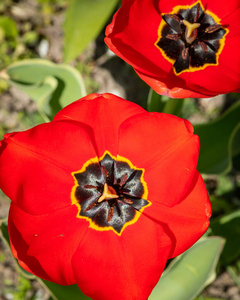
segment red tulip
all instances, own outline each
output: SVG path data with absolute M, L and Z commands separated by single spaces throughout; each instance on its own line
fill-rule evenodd
M 168 259 L 180 254 L 198 240 L 208 227 L 211 209 L 207 192 L 202 179 L 196 169 L 199 150 L 199 139 L 193 132 L 193 127 L 188 121 L 168 114 L 149 113 L 137 105 L 110 94 L 92 94 L 69 105 L 59 112 L 52 122 L 39 125 L 27 131 L 8 134 L 1 143 L 0 154 L 0 187 L 12 201 L 9 216 L 9 230 L 12 252 L 24 269 L 44 279 L 64 285 L 78 284 L 79 288 L 89 297 L 101 300 L 146 299 L 158 281 Z
M 239 52 L 240 42 L 240 8 L 239 0 L 204 0 L 198 1 L 194 0 L 124 0 L 122 6 L 114 16 L 111 24 L 107 27 L 105 41 L 109 48 L 133 67 L 139 76 L 158 93 L 175 98 L 196 97 L 208 97 L 231 92 L 240 92 L 240 56 Z

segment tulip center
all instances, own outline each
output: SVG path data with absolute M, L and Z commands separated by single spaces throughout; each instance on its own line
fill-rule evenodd
M 173 65 L 173 69 L 176 75 L 178 75 L 186 71 L 191 72 L 203 69 L 210 65 L 218 65 L 218 59 L 225 43 L 225 37 L 229 30 L 225 28 L 220 24 L 220 20 L 216 15 L 209 11 L 205 10 L 201 2 L 199 1 L 190 6 L 176 6 L 171 13 L 162 15 L 162 20 L 159 27 L 158 34 L 158 39 L 155 45 L 161 52 L 166 59 Z
M 101 159 L 95 158 L 86 162 L 80 171 L 72 173 L 75 181 L 71 196 L 73 204 L 77 205 L 79 211 L 77 217 L 85 219 L 89 222 L 91 228 L 102 231 L 107 230 L 113 230 L 116 234 L 120 235 L 127 226 L 136 222 L 139 218 L 142 211 L 152 203 L 147 200 L 148 191 L 147 186 L 143 178 L 144 170 L 133 166 L 131 162 L 127 159 L 119 156 L 116 158 L 106 151 Z

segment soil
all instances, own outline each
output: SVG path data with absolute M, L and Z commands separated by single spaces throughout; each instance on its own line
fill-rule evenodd
M 239 300 L 240 298 L 240 294 L 238 286 L 237 287 L 232 277 L 227 273 L 229 272 L 223 272 L 223 273 L 219 275 L 215 281 L 203 292 L 203 295 L 210 298 L 214 298 L 230 300 Z

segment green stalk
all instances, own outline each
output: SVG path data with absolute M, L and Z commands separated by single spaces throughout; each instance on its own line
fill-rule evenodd
M 175 115 L 178 116 L 180 116 L 181 110 L 184 103 L 184 99 L 173 98 L 169 98 L 167 102 L 166 102 L 164 107 L 162 111 L 162 112 Z
M 168 98 L 170 97 L 160 95 L 150 88 L 148 97 L 147 106 L 147 110 L 150 112 L 162 112 L 175 115 L 180 116 L 183 104 L 184 104 L 184 99 Z
M 163 100 L 163 96 L 162 96 L 158 94 L 152 89 L 150 88 L 148 96 L 147 105 L 147 110 L 150 112 L 162 112 L 164 108 L 166 101 Z

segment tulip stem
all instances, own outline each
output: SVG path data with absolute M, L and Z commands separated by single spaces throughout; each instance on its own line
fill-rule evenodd
M 164 108 L 166 101 L 167 100 L 162 98 L 164 98 L 164 96 L 157 94 L 154 90 L 150 88 L 147 103 L 147 110 L 150 112 L 162 112 Z
M 147 106 L 147 110 L 150 112 L 162 112 L 175 115 L 180 117 L 181 110 L 184 103 L 184 99 L 171 98 L 157 94 L 154 90 L 150 89 L 148 97 Z
M 164 107 L 162 111 L 162 112 L 175 115 L 178 116 L 180 115 L 182 107 L 184 103 L 184 99 L 170 98 L 169 98 Z

